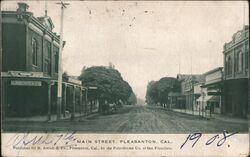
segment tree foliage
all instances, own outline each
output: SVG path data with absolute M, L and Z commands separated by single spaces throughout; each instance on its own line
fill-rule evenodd
M 136 105 L 137 103 L 137 98 L 134 92 L 131 92 L 131 94 L 128 100 L 128 104 L 131 105 Z
M 132 92 L 132 88 L 130 86 L 122 77 L 118 70 L 115 69 L 102 66 L 95 66 L 85 69 L 84 72 L 79 77 L 79 78 L 82 82 L 84 86 L 91 87 L 93 86 L 98 88 L 95 91 L 89 92 L 89 98 L 92 99 L 98 99 L 99 101 L 103 101 L 107 100 L 109 102 L 116 102 L 120 100 L 124 101 L 122 102 L 127 102 Z
M 146 97 L 146 101 L 147 103 L 152 105 L 153 104 L 159 103 L 162 104 L 167 104 L 168 98 L 168 94 L 171 90 L 172 91 L 176 92 L 180 90 L 180 86 L 178 82 L 175 78 L 169 77 L 164 77 L 157 81 L 152 81 L 148 83 L 147 88 Z

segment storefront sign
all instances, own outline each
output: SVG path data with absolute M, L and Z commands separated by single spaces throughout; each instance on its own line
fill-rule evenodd
M 11 81 L 11 85 L 16 86 L 42 86 L 42 82 L 40 81 Z
M 70 78 L 69 76 L 68 81 L 68 82 L 76 84 L 81 85 L 81 81 L 73 78 Z

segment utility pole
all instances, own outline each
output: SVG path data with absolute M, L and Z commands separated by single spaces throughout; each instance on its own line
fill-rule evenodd
M 191 50 L 191 59 L 190 57 L 191 61 L 191 91 L 190 95 L 191 93 L 190 97 L 191 101 L 190 102 L 192 106 L 192 113 L 194 116 L 194 92 L 193 77 L 193 66 L 192 68 L 193 64 L 192 66 L 193 61 L 192 57 L 193 59 L 192 55 L 193 55 Z
M 47 0 L 45 0 L 45 17 L 47 17 Z
M 60 3 L 55 3 L 61 5 L 61 10 L 60 27 L 60 44 L 58 58 L 59 56 L 58 61 L 58 78 L 57 99 L 57 120 L 60 120 L 61 118 L 61 114 L 62 98 L 62 68 L 63 70 L 62 65 L 62 59 L 63 43 L 63 23 L 64 9 L 67 7 L 65 6 L 70 4 L 68 3 L 63 3 L 62 0 L 61 1 Z

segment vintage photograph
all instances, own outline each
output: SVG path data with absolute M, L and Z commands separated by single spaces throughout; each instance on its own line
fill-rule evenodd
M 248 133 L 249 99 L 249 10 L 247 1 L 42 1 L 38 0 L 34 1 L 14 1 L 2 0 L 1 5 L 1 98 L 2 133 L 43 133 L 52 132 L 56 133 L 65 132 L 108 134 L 176 134 L 203 133 L 234 133 Z

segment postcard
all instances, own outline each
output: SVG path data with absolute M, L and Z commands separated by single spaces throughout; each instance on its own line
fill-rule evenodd
M 244 157 L 249 155 L 249 30 L 249 9 L 247 1 L 69 1 L 53 1 L 27 0 L 13 1 L 3 0 L 1 4 L 1 124 L 1 155 L 6 157 L 17 156 L 24 157 L 62 156 L 67 157 L 84 156 L 88 157 L 147 156 L 231 156 Z

